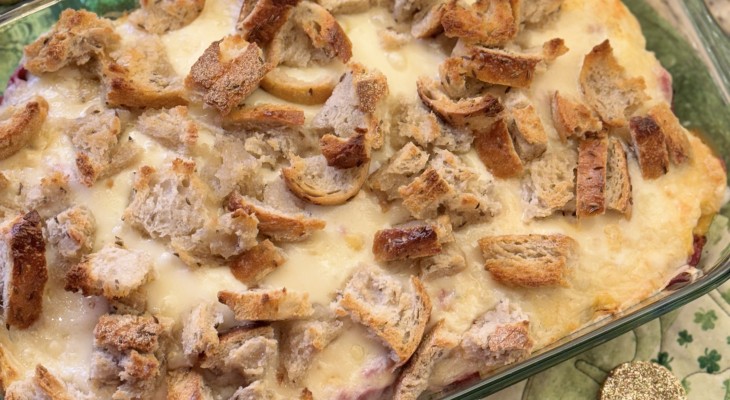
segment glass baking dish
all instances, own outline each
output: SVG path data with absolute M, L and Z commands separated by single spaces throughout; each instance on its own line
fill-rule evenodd
M 726 163 L 730 162 L 730 39 L 717 24 L 702 0 L 624 0 L 626 4 L 640 21 L 647 40 L 647 47 L 654 52 L 673 78 L 675 112 L 686 126 L 708 141 Z M 536 352 L 527 360 L 507 366 L 480 380 L 465 382 L 442 393 L 432 394 L 425 398 L 466 399 L 480 399 L 584 351 L 605 342 L 683 305 L 712 290 L 730 278 L 730 235 L 727 228 L 730 206 L 726 206 L 714 221 L 698 268 L 700 273 L 688 279 L 674 281 L 671 287 L 622 312 L 602 319 Z M 64 8 L 84 8 L 102 15 L 113 17 L 136 7 L 138 3 L 134 0 L 35 0 L 0 8 L 0 95 L 15 71 L 22 55 L 22 48 L 48 29 L 57 19 Z

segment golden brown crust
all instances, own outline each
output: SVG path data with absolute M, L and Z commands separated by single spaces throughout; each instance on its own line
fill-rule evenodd
M 261 82 L 261 86 L 264 90 L 273 95 L 282 99 L 299 104 L 310 105 L 322 104 L 330 97 L 337 83 L 337 76 L 325 77 L 315 81 L 305 81 L 289 76 L 280 68 L 274 68 L 264 76 Z
M 566 285 L 571 265 L 574 260 L 577 244 L 572 238 L 559 234 L 549 235 L 516 235 L 488 236 L 479 240 L 479 245 L 486 261 L 485 266 L 495 280 L 510 286 L 531 287 Z
M 346 34 L 335 18 L 325 9 L 319 5 L 313 2 L 306 1 L 299 4 L 297 11 L 297 17 L 300 21 L 302 28 L 309 38 L 315 48 L 323 50 L 326 55 L 331 58 L 337 58 L 344 63 L 349 62 L 352 56 L 352 46 L 351 42 Z
M 426 257 L 435 255 L 440 253 L 442 249 L 441 242 L 436 230 L 431 224 L 420 224 L 415 226 L 396 227 L 380 230 L 375 233 L 373 241 L 372 250 L 376 260 L 382 262 Z
M 73 397 L 68 392 L 64 383 L 52 374 L 42 365 L 38 364 L 35 369 L 34 383 L 40 388 L 42 392 L 48 396 L 50 400 L 73 400 Z
M 620 140 L 613 137 L 610 137 L 608 145 L 608 158 L 607 171 L 606 194 L 606 207 L 624 214 L 627 218 L 631 218 L 632 208 L 632 191 L 631 178 L 629 173 L 626 153 Z
M 486 83 L 521 88 L 526 88 L 530 86 L 534 76 L 537 65 L 542 61 L 542 57 L 531 55 L 514 53 L 509 51 L 478 46 L 467 46 L 465 53 L 462 57 L 464 68 L 468 70 L 474 78 Z
M 321 153 L 325 158 L 329 166 L 341 169 L 345 169 L 358 167 L 370 161 L 370 146 L 367 139 L 367 135 L 363 133 L 357 133 L 348 138 L 341 138 L 331 134 L 327 134 L 320 138 L 320 143 Z
M 242 107 L 232 110 L 231 113 L 223 117 L 223 124 L 224 128 L 237 127 L 247 130 L 263 130 L 302 126 L 305 120 L 304 113 L 301 109 L 289 105 L 277 104 L 261 104 L 251 107 Z
M 409 184 L 398 189 L 398 193 L 403 199 L 403 204 L 411 213 L 414 217 L 419 218 L 427 217 L 429 212 L 436 207 L 448 196 L 454 192 L 450 184 L 432 167 L 428 167 L 424 172 Z
M 293 8 L 298 4 L 299 0 L 245 0 L 242 5 L 238 19 L 236 29 L 241 32 L 244 39 L 257 44 L 261 47 L 271 42 L 290 16 Z
M 201 374 L 193 370 L 187 369 L 179 369 L 174 371 L 168 372 L 166 380 L 167 382 L 167 400 L 207 400 L 212 398 L 211 390 L 206 386 Z
M 551 107 L 553 123 L 560 137 L 563 142 L 570 138 L 580 138 L 589 133 L 596 133 L 602 131 L 602 125 L 601 121 L 595 113 L 587 106 L 581 102 L 560 95 L 559 91 L 556 91 L 551 100 Z
M 234 277 L 249 287 L 254 287 L 265 277 L 286 262 L 286 257 L 282 250 L 274 245 L 268 238 L 235 258 L 229 265 L 230 270 Z
M 45 247 L 40 216 L 35 210 L 8 221 L 0 227 L 0 233 L 5 244 L 5 254 L 0 255 L 3 259 L 3 292 L 2 296 L 4 320 L 6 326 L 21 329 L 29 328 L 39 317 L 42 311 L 43 293 L 48 276 L 45 253 Z
M 157 351 L 159 345 L 159 337 L 162 332 L 162 327 L 153 317 L 148 316 L 118 315 L 106 314 L 101 316 L 94 329 L 94 346 L 123 353 L 131 350 L 145 353 Z
M 576 183 L 576 215 L 579 217 L 587 217 L 604 213 L 606 208 L 606 200 L 605 191 L 607 179 L 608 141 L 605 135 L 600 135 L 596 137 L 585 138 L 579 142 L 578 165 Z
M 630 119 L 629 128 L 642 175 L 644 179 L 655 179 L 667 173 L 669 166 L 669 158 L 664 133 L 661 128 L 653 118 L 648 116 L 638 116 Z
M 0 343 L 0 389 L 6 391 L 10 385 L 10 384 L 20 378 L 20 374 L 18 371 L 18 367 L 14 359 L 11 358 L 11 355 L 4 346 Z
M 147 87 L 136 80 L 128 69 L 114 62 L 102 63 L 101 73 L 105 88 L 105 100 L 108 107 L 153 108 L 165 108 L 174 107 L 180 105 L 186 105 L 188 102 L 182 89 L 168 90 L 160 90 L 151 87 Z
M 565 44 L 564 39 L 560 38 L 554 38 L 543 43 L 542 50 L 542 55 L 547 62 L 555 61 L 554 60 L 568 52 L 569 48 Z
M 429 78 L 421 78 L 417 82 L 417 91 L 423 103 L 450 124 L 456 127 L 473 126 L 483 124 L 485 118 L 493 117 L 497 115 L 504 109 L 498 98 L 487 93 L 476 97 L 462 99 L 455 101 L 448 97 L 439 86 L 437 82 Z
M 444 16 L 454 2 L 453 0 L 447 1 L 439 1 L 427 8 L 419 11 L 413 16 L 413 20 L 411 26 L 411 34 L 413 37 L 423 39 L 435 36 L 443 31 L 443 27 L 441 21 Z
M 44 98 L 36 95 L 31 101 L 16 109 L 8 120 L 0 122 L 0 160 L 10 157 L 24 147 L 40 129 L 48 114 L 48 104 Z
M 319 161 L 296 157 L 291 159 L 291 166 L 282 170 L 282 176 L 287 186 L 292 193 L 301 199 L 319 205 L 337 205 L 345 203 L 359 192 L 368 176 L 369 162 L 359 167 L 342 170 L 327 166 L 324 157 Z M 322 182 L 326 180 L 331 182 Z
M 308 298 L 308 293 L 288 292 L 285 288 L 280 289 L 270 289 L 250 290 L 242 292 L 218 291 L 218 300 L 233 310 L 236 320 L 245 321 L 276 321 L 306 317 L 312 314 L 313 310 Z
M 508 126 L 509 131 L 513 139 L 515 149 L 524 163 L 526 163 L 542 155 L 547 149 L 547 136 L 541 120 L 535 108 L 532 104 L 527 103 L 508 107 L 509 116 L 511 120 Z
M 499 119 L 488 129 L 474 131 L 474 147 L 481 161 L 495 177 L 506 179 L 521 176 L 524 170 L 522 162 L 515 148 L 506 123 L 503 119 Z
M 268 339 L 273 339 L 275 335 L 274 329 L 270 326 L 249 327 L 245 326 L 239 326 L 219 335 L 219 341 L 217 345 L 210 348 L 206 351 L 200 364 L 201 368 L 208 369 L 218 369 L 225 363 L 225 359 L 232 351 L 240 346 L 247 341 L 254 338 L 261 337 Z
M 691 146 L 688 139 L 686 130 L 682 126 L 679 121 L 670 108 L 669 104 L 663 102 L 656 105 L 649 110 L 648 114 L 657 124 L 661 129 L 664 134 L 668 153 L 671 160 L 674 164 L 679 165 L 684 163 L 691 159 Z
M 470 8 L 466 8 L 456 3 L 451 3 L 441 19 L 446 36 L 462 38 L 471 42 L 478 42 L 490 46 L 497 46 L 502 45 L 514 38 L 518 31 L 519 25 L 519 8 L 514 0 L 477 0 Z

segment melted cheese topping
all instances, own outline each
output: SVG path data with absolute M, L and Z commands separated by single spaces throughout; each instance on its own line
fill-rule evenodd
M 572 218 L 556 217 L 523 223 L 519 180 L 495 180 L 503 210 L 492 222 L 468 226 L 455 234 L 469 258 L 467 271 L 426 283 L 433 302 L 432 322 L 442 319 L 456 332 L 464 332 L 476 317 L 493 307 L 500 298 L 509 297 L 528 314 L 537 349 L 600 317 L 599 309 L 626 307 L 660 290 L 692 252 L 692 232 L 700 216 L 717 208 L 724 186 L 724 174 L 706 146 L 692 136 L 694 161 L 654 181 L 643 181 L 634 158 L 629 161 L 634 194 L 634 211 L 631 220 L 607 215 L 576 221 Z M 165 166 L 174 156 L 156 143 L 133 129 L 126 133 L 144 148 L 144 161 L 88 189 L 74 182 L 75 203 L 88 206 L 99 224 L 94 250 L 120 239 L 130 248 L 142 250 L 155 259 L 155 279 L 147 285 L 149 312 L 178 320 L 197 303 L 215 301 L 219 289 L 245 289 L 224 266 L 190 270 L 162 244 L 144 237 L 121 221 L 122 212 L 129 202 L 134 171 L 140 165 Z M 527 94 L 532 98 L 550 138 L 550 146 L 561 146 L 551 122 L 548 97 L 554 90 L 578 95 L 578 76 L 583 56 L 604 39 L 610 38 L 617 57 L 631 75 L 644 76 L 652 102 L 663 100 L 658 76 L 662 70 L 652 54 L 644 50 L 644 41 L 636 21 L 618 1 L 600 0 L 591 1 L 567 0 L 558 18 L 543 29 L 523 32 L 518 40 L 523 47 L 535 47 L 552 38 L 562 37 L 570 51 L 537 75 Z M 308 292 L 312 302 L 327 305 L 358 265 L 375 263 L 371 250 L 373 232 L 404 220 L 406 214 L 397 206 L 384 214 L 372 195 L 362 192 L 345 205 L 334 207 L 309 206 L 307 210 L 327 222 L 326 228 L 303 243 L 284 245 L 289 261 L 265 279 L 264 285 Z M 26 375 L 39 363 L 83 390 L 93 390 L 87 382 L 95 321 L 108 309 L 102 298 L 86 298 L 63 290 L 62 272 L 49 250 L 50 278 L 41 319 L 28 330 L 0 332 L 0 340 Z M 536 233 L 565 233 L 579 242 L 579 260 L 567 288 L 512 289 L 496 284 L 485 270 L 476 241 L 487 234 Z M 341 336 L 316 357 L 304 382 L 317 398 L 350 398 L 369 390 L 376 391 L 390 384 L 395 377 L 386 366 L 387 350 L 357 325 Z M 397 51 L 382 50 L 377 31 L 395 24 L 386 9 L 374 9 L 366 13 L 337 17 L 353 43 L 354 60 L 383 72 L 387 77 L 391 95 L 415 96 L 415 81 L 420 75 L 436 76 L 439 63 L 448 55 L 439 43 L 413 40 Z M 207 0 L 203 13 L 191 25 L 161 36 L 168 56 L 181 79 L 210 43 L 232 33 L 240 5 L 236 1 Z M 73 151 L 67 138 L 46 126 L 47 130 L 24 151 L 0 163 L 1 171 L 29 180 L 59 169 L 73 176 Z M 49 118 L 75 118 L 98 100 L 95 92 L 80 90 L 76 71 L 66 70 L 29 79 L 27 91 L 45 96 L 50 106 Z M 215 123 L 213 112 L 190 105 L 191 113 L 201 124 L 201 143 L 211 143 Z M 259 90 L 245 101 L 249 104 L 281 101 Z M 468 153 L 464 160 L 478 172 L 489 175 L 475 154 Z M 133 28 L 121 24 L 119 30 L 129 35 Z M 318 107 L 305 107 L 309 119 Z M 387 159 L 387 152 L 381 151 L 376 160 Z

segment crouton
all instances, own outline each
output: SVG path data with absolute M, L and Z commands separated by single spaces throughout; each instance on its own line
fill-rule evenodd
M 413 37 L 423 39 L 435 36 L 442 32 L 443 32 L 443 26 L 441 22 L 442 18 L 449 9 L 450 2 L 444 1 L 437 1 L 423 8 L 414 14 L 410 32 Z
M 245 387 L 241 387 L 233 394 L 229 400 L 275 400 L 275 394 L 268 388 L 265 385 L 262 380 L 258 380 Z
M 205 163 L 200 171 L 200 175 L 208 184 L 213 191 L 212 195 L 218 200 L 224 198 L 235 191 L 253 196 L 260 195 L 263 183 L 260 171 L 261 163 L 251 154 L 247 151 L 245 143 L 235 137 L 225 136 L 220 136 L 215 139 L 212 151 L 207 151 Z
M 485 166 L 495 177 L 505 179 L 518 177 L 522 174 L 524 169 L 523 164 L 516 150 L 509 131 L 507 123 L 504 119 L 499 119 L 487 129 L 474 130 L 474 146 L 480 159 Z
M 237 209 L 241 209 L 251 214 L 255 215 L 258 220 L 258 226 L 259 232 L 277 241 L 287 241 L 287 242 L 304 240 L 311 236 L 315 231 L 324 229 L 326 223 L 322 220 L 311 217 L 299 212 L 293 213 L 278 210 L 270 205 L 271 203 L 266 201 L 262 202 L 252 198 L 242 196 L 237 193 L 233 193 L 228 199 L 227 204 L 227 208 L 232 211 Z
M 689 142 L 687 131 L 682 126 L 667 103 L 663 102 L 652 107 L 648 112 L 648 116 L 652 118 L 661 129 L 664 134 L 667 150 L 671 161 L 676 165 L 682 164 L 691 159 L 691 154 L 692 148 Z
M 270 43 L 278 32 L 287 21 L 293 9 L 300 0 L 245 0 L 240 11 L 236 28 L 242 35 L 245 40 L 255 43 L 262 47 Z
M 465 98 L 455 101 L 446 95 L 437 83 L 431 79 L 421 77 L 417 82 L 417 89 L 419 96 L 425 105 L 432 110 L 447 122 L 455 127 L 478 126 L 485 122 L 485 118 L 489 118 L 494 117 L 502 111 L 503 107 L 498 98 L 487 93 L 476 97 Z
M 218 291 L 218 300 L 233 310 L 236 319 L 242 321 L 276 321 L 306 317 L 312 314 L 313 310 L 307 293 L 292 292 L 283 289 L 253 289 L 241 292 L 223 291 Z
M 111 245 L 107 245 L 99 251 L 84 257 L 81 262 L 72 267 L 66 275 L 66 290 L 74 292 L 80 291 L 84 296 L 102 296 L 110 300 L 123 298 L 128 296 L 152 279 L 153 262 L 151 258 L 144 253 L 129 250 Z
M 0 227 L 0 256 L 2 268 L 2 277 L 1 281 L 3 318 L 6 326 L 21 329 L 29 328 L 39 318 L 42 311 L 43 293 L 48 276 L 45 253 L 45 245 L 40 217 L 36 211 L 32 211 L 24 215 L 20 215 L 4 222 Z
M 178 106 L 170 109 L 152 110 L 146 110 L 137 120 L 137 129 L 142 133 L 152 138 L 164 146 L 172 150 L 186 151 L 196 144 L 198 137 L 198 124 L 188 116 L 188 108 L 185 106 Z
M 259 379 L 264 377 L 275 370 L 278 353 L 277 349 L 278 343 L 275 338 L 273 328 L 269 326 L 260 327 L 237 327 L 219 336 L 219 343 L 211 348 L 206 352 L 200 365 L 202 369 L 207 369 L 217 373 L 226 373 L 235 372 L 241 375 L 248 381 Z
M 542 48 L 542 55 L 546 63 L 549 63 L 568 52 L 569 48 L 565 44 L 564 39 L 560 38 L 553 38 L 543 43 Z
M 510 286 L 527 287 L 536 287 L 562 285 L 566 285 L 571 269 L 577 260 L 577 243 L 571 238 L 562 234 L 540 235 L 524 235 L 487 236 L 478 241 L 485 260 L 485 269 L 489 271 L 493 278 L 499 282 Z
M 210 216 L 210 220 L 201 228 L 191 235 L 172 236 L 170 244 L 178 257 L 189 266 L 200 266 L 205 262 L 212 260 L 219 261 L 219 259 L 228 260 L 255 246 L 258 232 L 257 225 L 258 221 L 255 216 L 249 214 L 241 209 L 218 216 Z
M 399 195 L 403 198 L 403 204 L 415 218 L 426 218 L 435 216 L 439 206 L 449 198 L 455 194 L 453 189 L 445 179 L 441 176 L 437 170 L 432 167 L 428 167 L 423 173 L 407 185 L 401 186 L 398 190 Z
M 425 169 L 428 161 L 428 154 L 419 148 L 410 141 L 399 150 L 384 164 L 368 178 L 368 184 L 371 189 L 384 197 L 388 201 L 393 200 L 399 197 L 398 189 L 407 184 L 421 172 Z
M 513 141 L 515 150 L 523 162 L 527 163 L 540 156 L 547 150 L 547 135 L 545 131 L 541 120 L 534 106 L 525 97 L 518 97 L 507 105 L 509 116 L 508 129 Z
M 393 400 L 417 400 L 420 394 L 428 388 L 430 375 L 435 364 L 448 355 L 450 351 L 459 345 L 459 340 L 458 336 L 448 331 L 443 322 L 439 321 L 429 332 L 425 334 L 418 348 L 401 372 L 395 384 Z
M 227 114 L 258 87 L 259 83 L 265 74 L 271 69 L 271 65 L 265 62 L 260 48 L 254 43 L 247 42 L 240 35 L 230 35 L 212 43 L 194 64 L 185 80 L 185 84 L 189 89 L 194 90 L 202 94 L 204 102 L 208 105 L 215 108 L 223 115 Z
M 52 374 L 42 365 L 38 364 L 35 368 L 35 373 L 33 377 L 23 380 L 15 381 L 7 388 L 4 398 L 8 400 L 33 400 L 37 399 L 44 400 L 72 400 L 76 397 L 70 394 L 65 383 Z
M 340 169 L 328 166 L 325 158 L 321 156 L 302 158 L 293 155 L 290 167 L 282 169 L 282 176 L 287 186 L 292 193 L 301 199 L 319 205 L 338 205 L 346 202 L 357 194 L 367 178 L 369 163 L 354 168 Z
M 391 356 L 397 367 L 405 364 L 415 351 L 422 338 L 431 313 L 431 301 L 420 280 L 412 275 L 407 285 L 394 278 L 374 268 L 360 268 L 350 279 L 339 295 L 337 303 L 341 313 L 347 314 L 355 321 L 366 327 L 391 349 Z
M 239 255 L 229 263 L 230 270 L 234 277 L 249 287 L 254 287 L 268 275 L 286 262 L 286 256 L 282 249 L 275 246 L 271 241 L 267 239 Z
M 603 128 L 603 124 L 593 110 L 581 102 L 564 96 L 556 91 L 551 100 L 552 119 L 555 127 L 560 137 L 563 142 L 570 138 L 583 138 L 588 134 L 601 132 Z
M 608 141 L 605 134 L 594 137 L 590 137 L 583 139 L 579 142 L 577 171 L 576 176 L 576 214 L 579 218 L 602 214 L 605 212 L 606 204 L 607 165 L 608 159 Z
M 298 382 L 302 379 L 312 364 L 313 358 L 341 334 L 344 329 L 344 323 L 330 315 L 325 315 L 318 318 L 299 320 L 287 322 L 282 329 L 281 350 L 281 362 L 289 381 Z
M 58 21 L 53 27 L 51 31 L 40 37 L 24 49 L 25 60 L 24 65 L 30 72 L 39 75 L 45 72 L 55 72 L 67 65 L 83 65 L 120 41 L 119 35 L 115 33 L 112 21 L 104 18 L 99 18 L 96 14 L 83 10 L 76 10 L 66 9 L 61 14 Z
M 653 117 L 649 116 L 637 116 L 630 119 L 629 128 L 634 148 L 642 174 L 643 179 L 655 179 L 667 173 L 669 166 L 669 156 L 666 143 L 666 136 L 661 127 Z
M 147 108 L 167 108 L 187 104 L 188 101 L 182 85 L 167 57 L 162 41 L 156 36 L 148 36 L 136 40 L 113 52 L 107 57 L 100 58 L 97 68 L 101 78 L 104 101 L 108 107 Z
M 7 391 L 9 386 L 20 377 L 19 368 L 16 361 L 3 345 L 0 344 L 0 387 L 3 391 Z
M 154 390 L 157 384 L 160 373 L 160 362 L 153 354 L 147 353 L 141 353 L 133 349 L 126 355 L 122 357 L 118 364 L 121 368 L 119 375 L 122 384 L 118 386 L 117 390 L 112 397 L 113 400 L 135 398 L 148 398 Z
M 425 281 L 434 280 L 442 277 L 455 275 L 466 269 L 467 265 L 464 252 L 458 244 L 451 242 L 443 245 L 441 253 L 433 256 L 420 259 L 416 262 L 416 267 L 420 272 L 419 276 Z
M 168 372 L 166 380 L 167 382 L 167 400 L 213 400 L 214 398 L 211 389 L 205 383 L 201 374 L 193 370 L 187 369 L 180 369 Z
M 441 18 L 441 22 L 446 36 L 462 38 L 471 42 L 478 42 L 488 46 L 499 46 L 503 45 L 516 36 L 519 26 L 519 7 L 514 7 L 512 0 L 498 0 L 494 1 L 484 0 L 478 0 L 468 8 L 456 3 L 451 5 Z
M 366 134 L 362 133 L 358 133 L 347 138 L 341 138 L 334 135 L 328 134 L 321 137 L 320 142 L 321 150 L 322 154 L 327 161 L 328 166 L 340 169 L 357 168 L 370 161 L 370 145 Z
M 335 87 L 338 81 L 335 75 L 325 75 L 312 81 L 306 81 L 290 75 L 282 68 L 277 67 L 268 72 L 264 77 L 260 83 L 262 89 L 275 96 L 290 102 L 307 105 L 313 105 L 325 103 L 332 94 Z
M 443 217 L 438 221 L 415 221 L 390 228 L 377 231 L 374 236 L 372 250 L 376 260 L 383 262 L 408 259 L 415 259 L 437 255 L 441 253 L 443 243 L 453 241 L 453 237 L 451 233 L 451 225 L 447 217 Z
M 148 316 L 118 315 L 106 314 L 100 317 L 94 329 L 94 347 L 111 352 L 124 353 L 134 350 L 143 353 L 148 353 L 155 352 L 159 347 L 159 340 L 160 336 L 163 332 L 163 328 L 153 317 Z
M 140 8 L 129 14 L 129 22 L 134 25 L 150 33 L 160 35 L 170 31 L 177 30 L 190 24 L 199 16 L 203 9 L 205 4 L 205 0 L 140 0 Z
M 46 225 L 49 243 L 54 246 L 61 257 L 68 260 L 75 260 L 88 253 L 92 250 L 94 243 L 94 237 L 96 230 L 96 221 L 90 210 L 84 206 L 75 206 L 66 210 L 54 217 L 47 220 Z
M 501 85 L 519 88 L 527 88 L 531 85 L 537 66 L 544 60 L 541 56 L 517 53 L 512 51 L 473 45 L 468 45 L 461 57 L 463 68 L 467 70 L 473 77 L 483 82 L 495 85 Z
M 441 90 L 450 98 L 455 99 L 484 96 L 488 89 L 489 85 L 476 79 L 466 65 L 465 60 L 463 60 L 456 50 L 465 47 L 457 43 L 455 50 L 451 57 L 445 59 L 439 66 L 439 79 L 441 83 Z
M 223 118 L 223 126 L 226 128 L 236 127 L 244 130 L 264 130 L 280 128 L 290 128 L 304 126 L 304 112 L 300 109 L 289 105 L 269 104 L 262 104 L 251 107 L 243 107 L 235 109 L 229 114 Z
M 632 209 L 632 188 L 630 175 L 628 169 L 626 152 L 623 145 L 619 139 L 611 137 L 608 143 L 608 156 L 606 176 L 606 185 L 605 196 L 607 209 L 614 210 L 630 218 Z
M 62 211 L 69 207 L 71 200 L 71 188 L 69 184 L 67 176 L 57 170 L 42 178 L 38 184 L 32 186 L 24 191 L 21 196 L 22 209 L 37 211 L 41 219 L 47 219 L 55 216 Z
M 391 118 L 391 144 L 397 147 L 400 143 L 399 139 L 405 142 L 411 142 L 426 149 L 441 148 L 454 152 L 462 153 L 470 151 L 473 137 L 469 128 L 452 126 L 438 116 L 421 102 L 415 103 L 402 98 L 397 98 L 390 110 Z M 438 101 L 436 107 L 444 105 Z M 393 130 L 399 137 L 393 137 Z M 446 106 L 448 111 L 452 107 Z
M 627 125 L 629 116 L 633 114 L 648 97 L 645 92 L 646 85 L 642 77 L 627 78 L 625 68 L 619 64 L 614 55 L 609 40 L 605 41 L 596 46 L 585 56 L 579 79 L 581 88 L 587 102 L 600 116 L 604 123 L 612 127 L 619 127 Z
M 186 356 L 194 359 L 218 345 L 219 341 L 218 333 L 216 327 L 223 322 L 223 316 L 221 312 L 217 311 L 215 303 L 203 303 L 192 309 L 184 321 L 181 336 L 183 352 Z
M 558 211 L 569 211 L 575 199 L 575 172 L 577 168 L 577 152 L 570 148 L 563 151 L 548 153 L 534 161 L 528 166 L 522 185 L 522 195 L 524 206 L 524 220 L 547 217 Z
M 44 98 L 40 96 L 35 96 L 28 102 L 23 105 L 13 108 L 10 118 L 0 122 L 0 160 L 5 159 L 16 153 L 28 144 L 33 137 L 37 135 L 47 116 L 48 112 L 48 104 Z

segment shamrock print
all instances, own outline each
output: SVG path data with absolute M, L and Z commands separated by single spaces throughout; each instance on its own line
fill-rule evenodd
M 700 311 L 697 311 L 694 316 L 694 322 L 701 325 L 701 329 L 704 331 L 710 330 L 715 328 L 715 323 L 718 319 L 718 318 L 714 310 L 710 310 L 705 312 L 702 308 Z
M 687 330 L 683 330 L 678 333 L 677 343 L 682 346 L 687 347 L 687 343 L 688 344 L 693 342 L 693 335 L 689 334 Z
M 666 352 L 659 352 L 657 357 L 656 359 L 652 359 L 651 361 L 657 364 L 661 365 L 665 367 L 669 370 L 671 371 L 672 369 L 670 365 L 670 364 L 674 359 L 673 357 L 669 357 L 669 354 Z
M 720 369 L 718 362 L 722 359 L 721 355 L 714 349 L 708 352 L 709 348 L 705 348 L 704 355 L 698 358 L 699 367 L 705 370 L 710 374 L 718 372 Z

